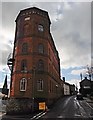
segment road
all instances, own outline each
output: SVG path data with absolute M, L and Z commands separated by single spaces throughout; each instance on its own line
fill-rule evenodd
M 54 109 L 52 109 L 44 116 L 42 117 L 45 118 L 93 118 L 93 109 L 90 105 L 90 104 L 85 101 L 87 100 L 77 100 L 75 96 L 70 96 L 72 97 L 67 97 L 59 100 L 53 108 Z
M 91 104 L 87 102 L 87 99 L 82 100 L 78 100 L 77 101 L 76 96 L 67 96 L 69 97 L 64 97 L 58 100 L 49 111 L 45 112 L 40 112 L 40 113 L 33 116 L 32 115 L 20 116 L 6 116 L 5 114 L 1 120 L 25 120 L 25 119 L 28 120 L 32 120 L 42 118 L 44 119 L 47 118 L 45 119 L 54 118 L 52 119 L 57 118 L 80 118 L 78 119 L 83 118 L 88 118 L 93 119 L 93 103 L 91 103 Z

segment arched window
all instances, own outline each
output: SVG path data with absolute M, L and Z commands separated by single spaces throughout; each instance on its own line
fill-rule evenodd
M 38 63 L 38 71 L 44 71 L 44 64 L 43 60 L 39 60 Z
M 41 32 L 45 31 L 44 30 L 44 29 L 43 25 L 39 24 L 38 26 L 38 30 Z
M 26 78 L 22 78 L 20 81 L 20 91 L 26 91 L 27 83 L 27 82 Z
M 22 53 L 27 53 L 28 51 L 28 44 L 27 43 L 23 43 L 22 46 Z
M 42 54 L 44 53 L 44 48 L 43 44 L 39 44 L 38 47 L 38 52 Z
M 27 61 L 26 60 L 22 60 L 21 63 L 21 71 L 23 72 L 27 72 Z
M 20 25 L 21 21 L 20 18 L 17 22 L 17 37 L 20 37 Z
M 24 27 L 24 34 L 25 36 L 29 35 L 30 31 L 30 29 L 29 31 L 30 27 L 29 24 L 25 24 Z
M 43 80 L 39 79 L 41 80 L 37 80 L 37 91 L 43 91 Z

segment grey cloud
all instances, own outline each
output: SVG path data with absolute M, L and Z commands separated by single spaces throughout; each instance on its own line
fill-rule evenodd
M 9 38 L 8 40 L 7 34 L 3 34 L 5 33 L 1 34 L 0 32 L 0 45 L 1 43 L 0 52 L 0 66 L 6 65 L 7 61 L 8 54 L 9 55 L 12 51 L 12 44 L 11 46 L 10 42 L 7 42 L 11 40 Z M 5 35 L 6 35 L 6 36 L 5 37 Z
M 64 14 L 63 19 L 58 20 L 58 21 L 53 23 L 53 24 L 51 25 L 56 27 L 52 27 L 52 32 L 55 39 L 55 41 L 58 47 L 59 51 L 62 51 L 60 50 L 61 48 L 65 55 L 64 56 L 62 60 L 61 58 L 61 63 L 63 63 L 62 67 L 63 66 L 67 65 L 66 64 L 70 67 L 88 64 L 89 61 L 91 56 L 91 26 L 90 21 L 91 17 L 90 16 L 91 4 L 89 3 L 80 3 L 80 4 L 74 7 L 70 10 L 69 11 L 65 11 Z M 66 56 L 65 60 L 64 62 L 64 58 Z M 62 59 L 62 54 L 61 57 Z
M 0 65 L 6 65 L 7 64 L 7 60 L 8 56 L 12 51 L 12 49 L 10 45 L 7 44 L 3 46 L 7 49 L 3 49 L 2 52 L 0 49 L 0 57 L 1 55 L 0 60 Z
M 2 25 L 4 29 L 7 29 L 11 31 L 9 32 L 16 30 L 14 29 L 15 21 L 15 20 L 17 16 L 21 9 L 27 8 L 29 5 L 29 3 L 25 2 L 3 2 L 2 5 Z
M 52 22 L 51 27 L 51 32 L 55 42 L 57 48 L 60 53 L 60 56 L 62 66 L 65 67 L 65 65 L 68 65 L 69 67 L 87 64 L 90 54 L 90 15 L 90 7 L 91 9 L 90 3 L 78 3 L 80 4 L 72 3 L 74 4 L 69 3 L 70 6 L 71 4 L 72 9 L 68 10 L 65 10 L 64 3 L 62 2 L 56 2 L 51 3 L 47 2 L 46 3 L 40 2 L 35 3 L 27 2 L 20 2 L 22 3 L 14 2 L 6 2 L 8 3 L 3 3 L 3 13 L 2 17 L 3 23 L 3 28 L 10 31 L 11 32 L 15 31 L 15 25 L 14 21 L 20 10 L 25 8 L 33 6 L 38 7 L 47 11 L 48 11 L 50 18 Z M 9 47 L 8 52 L 4 51 L 5 55 L 4 57 L 5 59 L 6 57 L 6 56 L 11 50 Z M 64 17 L 57 19 L 59 16 L 59 15 L 61 15 Z M 61 53 L 64 54 L 62 56 Z M 2 60 L 6 61 L 4 59 Z M 62 51 L 61 50 L 62 48 Z M 84 62 L 81 62 L 82 61 Z M 63 51 L 63 53 L 62 52 Z

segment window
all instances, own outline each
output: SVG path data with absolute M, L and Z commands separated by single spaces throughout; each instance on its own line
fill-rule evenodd
M 43 91 L 43 80 L 39 79 L 41 80 L 37 80 L 37 91 Z
M 29 31 L 30 27 L 29 24 L 25 24 L 24 27 L 24 35 L 29 35 L 30 29 Z
M 43 25 L 38 24 L 40 25 L 38 25 L 38 30 L 42 32 L 44 31 Z
M 26 91 L 27 84 L 27 80 L 24 78 L 23 77 L 20 81 L 20 91 Z
M 22 48 L 22 53 L 27 53 L 28 51 L 28 44 L 27 43 L 23 43 Z
M 39 60 L 38 63 L 38 71 L 44 71 L 44 64 L 43 60 Z
M 43 44 L 39 44 L 38 47 L 38 52 L 42 54 L 44 53 L 44 48 Z
M 26 60 L 22 60 L 21 63 L 21 71 L 23 72 L 27 72 L 27 61 Z
M 20 25 L 21 21 L 20 18 L 17 22 L 17 32 L 16 30 L 17 34 L 17 37 L 20 37 Z
M 19 37 L 20 33 L 19 35 L 20 31 L 19 33 L 19 28 L 17 28 L 17 37 Z
M 24 19 L 25 21 L 30 20 L 30 17 L 27 17 Z

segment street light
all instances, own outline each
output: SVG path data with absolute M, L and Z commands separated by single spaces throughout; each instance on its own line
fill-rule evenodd
M 10 73 L 12 77 L 13 69 L 13 65 L 15 61 L 14 57 L 13 59 L 13 55 L 14 54 L 10 53 L 7 59 L 7 64 L 9 68 L 11 73 Z M 12 85 L 12 78 L 11 76 L 10 87 L 8 94 L 8 97 L 10 97 L 10 92 Z

